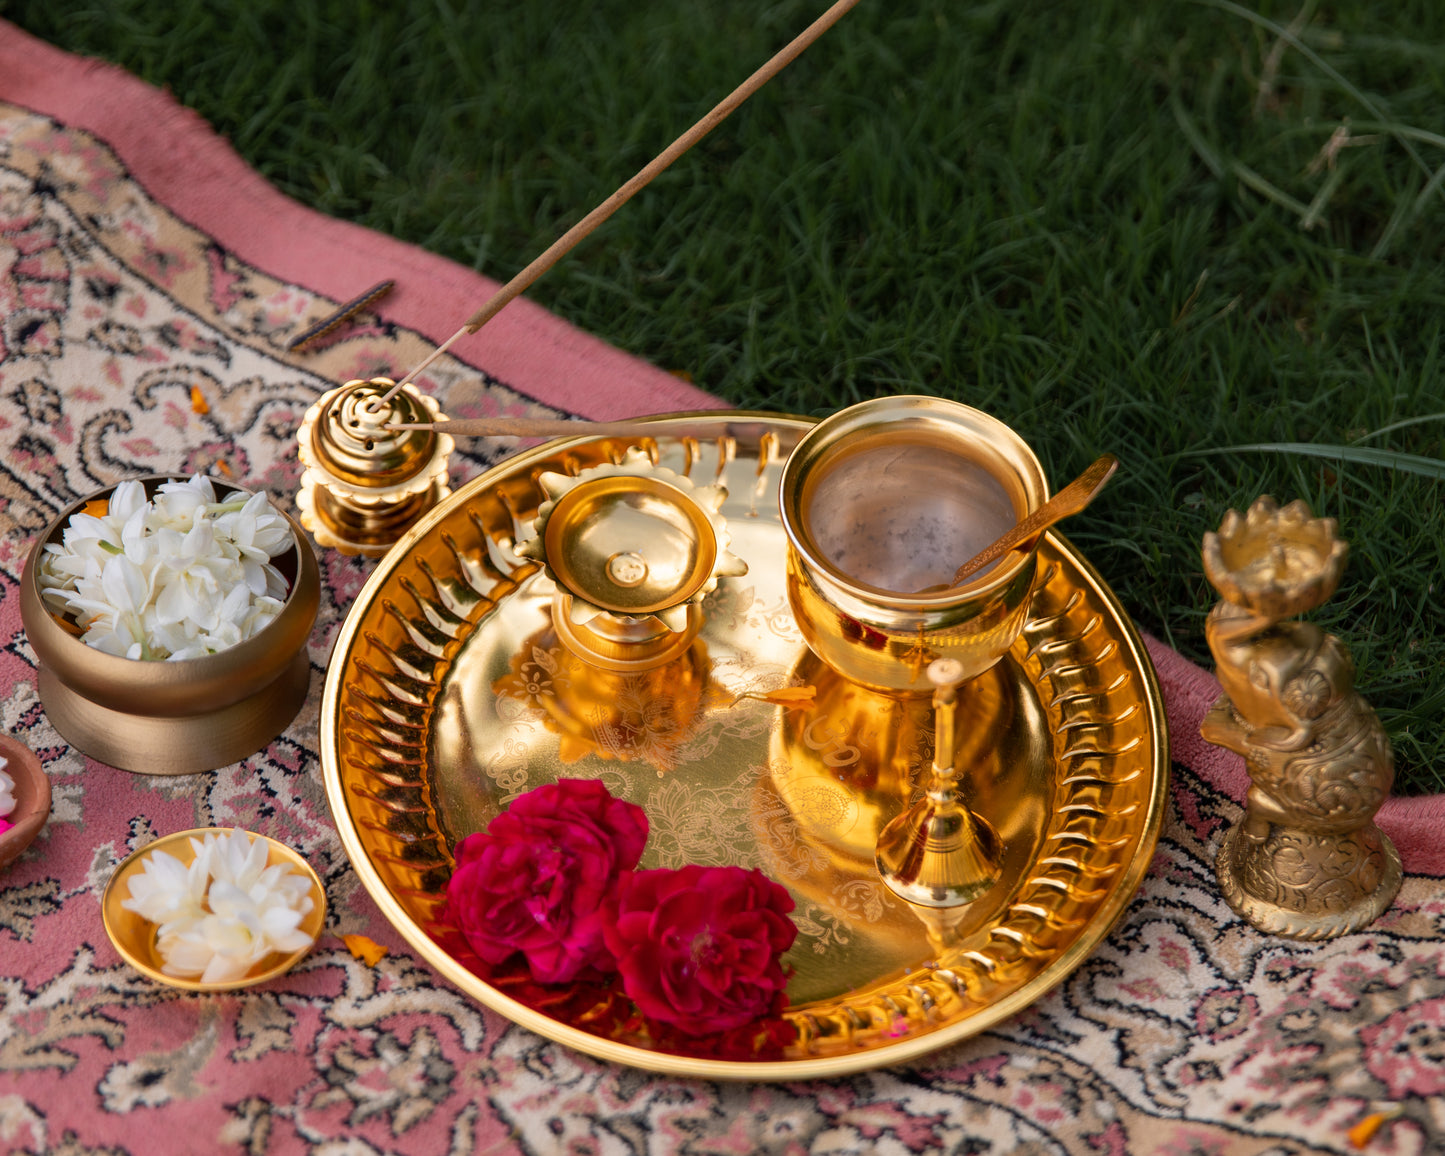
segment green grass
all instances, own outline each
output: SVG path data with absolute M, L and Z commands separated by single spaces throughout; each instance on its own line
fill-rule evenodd
M 1142 626 L 1206 663 L 1201 621 L 1215 598 L 1199 567 L 1200 535 L 1263 492 L 1336 518 L 1353 551 L 1342 590 L 1316 617 L 1351 644 L 1363 689 L 1392 731 L 1402 792 L 1445 790 L 1442 478 L 1445 396 L 1440 370 L 1445 277 L 1445 7 L 1434 0 L 1266 3 L 1259 9 L 1231 2 L 865 0 L 803 57 L 537 284 L 529 295 L 577 324 L 742 406 L 820 414 L 883 392 L 925 392 L 964 400 L 1008 420 L 1035 447 L 1057 485 L 1108 449 L 1124 466 L 1094 507 L 1066 527 Z M 506 280 L 824 9 L 824 0 L 471 3 L 443 0 L 9 0 L 0 12 L 60 46 L 117 61 L 196 108 L 284 191 L 323 210 L 402 237 Z M 1325 164 L 1320 152 L 1346 120 L 1353 140 Z M 457 302 L 458 325 L 480 302 Z

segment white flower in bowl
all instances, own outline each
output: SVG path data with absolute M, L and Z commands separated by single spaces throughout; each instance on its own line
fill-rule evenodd
M 6 819 L 14 810 L 16 805 L 14 780 L 5 772 L 4 768 L 7 764 L 6 758 L 0 757 L 0 820 Z
M 157 924 L 156 947 L 165 975 L 207 983 L 235 983 L 273 953 L 289 954 L 311 947 L 314 938 L 299 928 L 303 920 L 314 908 L 310 880 L 284 864 L 268 865 L 267 842 L 236 830 L 188 840 L 195 857 L 188 867 L 160 849 L 145 858 L 142 872 L 130 881 L 130 896 L 121 905 Z
M 108 653 L 135 659 L 185 659 L 212 654 L 252 637 L 277 617 L 288 594 L 287 580 L 270 561 L 296 544 L 288 519 L 272 508 L 264 493 L 233 492 L 220 502 L 209 479 L 198 475 L 186 481 L 163 482 L 149 500 L 140 482 L 121 482 L 110 494 L 104 515 L 77 513 L 70 517 L 60 542 L 46 545 L 41 572 L 42 595 L 53 608 L 72 617 L 83 630 L 82 641 Z
M 166 852 L 157 850 L 145 858 L 142 872 L 131 880 L 129 896 L 121 905 L 148 920 L 164 927 L 198 918 L 204 913 L 207 889 L 210 879 L 207 856 L 199 855 L 188 865 Z

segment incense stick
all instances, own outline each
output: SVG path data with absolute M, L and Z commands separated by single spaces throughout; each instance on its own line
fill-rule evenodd
M 658 415 L 610 422 L 539 418 L 503 418 L 457 419 L 435 422 L 405 423 L 388 423 L 385 428 L 389 430 L 434 430 L 457 436 L 508 437 L 534 437 L 549 438 L 571 436 L 642 436 L 661 432 L 668 424 L 691 423 L 697 420 L 696 416 Z
M 373 287 L 307 327 L 289 341 L 286 347 L 288 352 L 298 351 L 307 345 L 333 332 L 357 314 L 379 301 L 391 291 L 395 284 L 394 280 L 388 279 Z
M 454 333 L 383 395 L 369 404 L 372 411 L 380 407 L 448 350 L 463 335 L 474 333 L 551 268 L 559 259 L 702 138 L 837 22 L 859 0 L 837 0 L 826 12 L 636 174 L 508 282 Z

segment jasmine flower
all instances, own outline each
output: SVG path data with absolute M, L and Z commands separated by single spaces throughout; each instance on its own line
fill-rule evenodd
M 277 617 L 287 594 L 287 582 L 270 560 L 292 548 L 295 540 L 287 520 L 272 508 L 264 494 L 235 491 L 220 501 L 209 479 L 198 474 L 187 481 L 162 483 L 149 501 L 140 482 L 124 481 L 113 489 L 104 514 L 75 513 L 69 520 L 60 542 L 46 545 L 40 576 L 43 595 L 54 610 L 69 616 L 83 629 L 83 642 L 107 653 L 133 659 L 186 659 L 218 652 L 253 636 Z

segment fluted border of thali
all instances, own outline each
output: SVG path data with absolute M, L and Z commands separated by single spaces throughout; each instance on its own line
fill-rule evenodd
M 865 995 L 799 1006 L 786 1013 L 799 1032 L 784 1061 L 717 1060 L 651 1052 L 561 1023 L 497 991 L 459 964 L 418 925 L 411 911 L 436 915 L 452 866 L 447 834 L 438 828 L 426 773 L 428 711 L 454 656 L 469 633 L 538 568 L 510 548 L 529 533 L 530 515 L 545 496 L 535 479 L 545 470 L 570 473 L 620 456 L 629 442 L 584 440 L 531 450 L 467 485 L 446 506 L 423 519 L 397 546 L 426 583 L 398 575 L 412 607 L 384 597 L 379 606 L 400 628 L 401 645 L 388 645 L 371 629 L 352 639 L 350 618 L 338 638 L 321 711 L 323 769 L 339 832 L 358 872 L 392 923 L 446 978 L 520 1024 L 598 1057 L 679 1075 L 742 1079 L 794 1079 L 839 1075 L 887 1063 L 912 1059 L 994 1025 L 1032 1003 L 1077 966 L 1121 916 L 1152 859 L 1167 793 L 1168 749 L 1161 697 L 1144 645 L 1098 575 L 1062 538 L 1050 535 L 1028 622 L 1011 653 L 1035 686 L 1051 732 L 1058 775 L 1053 808 L 1030 872 L 992 923 L 932 965 L 875 985 Z M 469 503 L 466 514 L 478 541 L 464 544 L 452 533 L 431 531 L 443 513 L 484 492 L 505 506 L 509 533 Z M 383 562 L 355 602 L 366 608 L 391 574 Z M 348 772 L 341 767 L 336 730 L 347 740 Z M 719 467 L 731 455 L 723 437 L 718 447 Z M 340 675 L 352 665 L 361 677 L 347 684 Z M 737 421 L 774 415 L 730 414 Z

